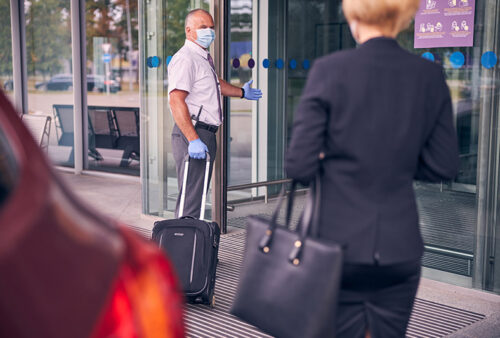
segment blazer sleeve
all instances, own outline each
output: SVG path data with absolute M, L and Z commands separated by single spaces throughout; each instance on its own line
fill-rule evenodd
M 321 60 L 317 60 L 311 69 L 297 109 L 295 115 L 290 144 L 286 157 L 286 169 L 288 177 L 296 180 L 305 185 L 307 185 L 314 177 L 319 168 L 320 163 L 319 154 L 323 150 L 327 128 L 329 109 L 329 100 L 326 93 L 333 90 L 327 82 L 331 77 L 331 73 L 326 74 L 322 66 Z
M 444 180 L 451 180 L 457 176 L 459 165 L 459 160 L 458 141 L 453 121 L 453 114 L 450 94 L 442 71 L 440 69 L 438 79 L 439 79 L 436 91 L 438 95 L 436 100 L 437 114 L 436 121 L 420 153 L 415 179 L 424 181 L 437 182 Z

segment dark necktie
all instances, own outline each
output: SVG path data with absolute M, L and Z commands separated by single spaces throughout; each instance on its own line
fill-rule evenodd
M 207 57 L 209 63 L 213 70 L 213 74 L 216 86 L 217 93 L 217 97 L 219 116 L 221 123 L 222 121 L 222 115 L 221 102 L 220 104 L 221 97 L 220 93 L 219 86 L 217 79 L 215 67 L 213 60 L 210 54 L 208 52 Z

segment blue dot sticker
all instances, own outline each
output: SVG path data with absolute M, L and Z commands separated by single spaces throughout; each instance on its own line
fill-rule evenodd
M 487 51 L 482 55 L 481 60 L 482 66 L 488 69 L 494 68 L 497 63 L 498 60 L 496 54 L 492 51 Z
M 432 62 L 436 61 L 435 60 L 434 54 L 430 52 L 426 52 L 422 54 L 422 58 L 426 59 Z
M 290 70 L 291 68 L 292 70 L 297 68 L 297 61 L 295 59 L 291 59 L 289 63 Z
M 248 61 L 248 66 L 251 70 L 252 69 L 255 67 L 255 60 L 252 58 L 251 57 Z
M 147 64 L 149 68 L 155 68 L 159 66 L 161 61 L 161 59 L 157 56 L 147 57 Z
M 463 53 L 459 52 L 456 52 L 452 53 L 449 59 L 451 64 L 453 68 L 457 69 L 462 67 L 464 65 L 465 61 L 465 57 Z
M 234 58 L 236 59 L 233 59 L 232 66 L 237 69 L 238 68 L 240 67 L 240 60 L 238 58 Z
M 263 67 L 265 68 L 269 68 L 270 66 L 270 60 L 266 58 L 266 59 L 263 60 Z
M 275 63 L 275 64 L 278 69 L 282 69 L 284 66 L 284 61 L 280 58 L 281 59 L 277 59 Z
M 157 56 L 154 56 L 153 59 L 153 65 L 155 68 L 160 66 L 161 62 L 161 58 Z
M 310 61 L 307 59 L 303 61 L 302 64 L 303 69 L 308 70 L 310 67 Z
M 172 56 L 170 55 L 168 56 L 167 57 L 166 62 L 167 66 L 168 66 L 172 58 Z

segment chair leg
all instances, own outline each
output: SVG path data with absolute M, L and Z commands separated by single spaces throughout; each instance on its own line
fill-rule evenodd
M 131 149 L 128 147 L 126 147 L 123 153 L 122 158 L 120 163 L 120 167 L 128 167 L 131 161 L 130 157 L 131 153 Z
M 89 148 L 88 151 L 88 156 L 92 157 L 93 159 L 97 161 L 101 161 L 103 160 L 103 156 L 96 150 L 98 149 L 93 148 Z

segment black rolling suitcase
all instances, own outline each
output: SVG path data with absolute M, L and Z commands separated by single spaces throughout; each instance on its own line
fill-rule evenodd
M 215 303 L 214 293 L 217 258 L 220 236 L 220 229 L 217 223 L 204 221 L 207 188 L 210 162 L 210 158 L 207 153 L 204 187 L 199 220 L 189 216 L 182 217 L 185 198 L 185 188 L 182 189 L 179 210 L 179 219 L 159 221 L 154 224 L 152 239 L 165 251 L 175 268 L 188 302 L 208 304 L 213 307 Z M 186 186 L 187 177 L 189 166 L 189 157 L 186 157 L 183 182 L 183 187 Z

